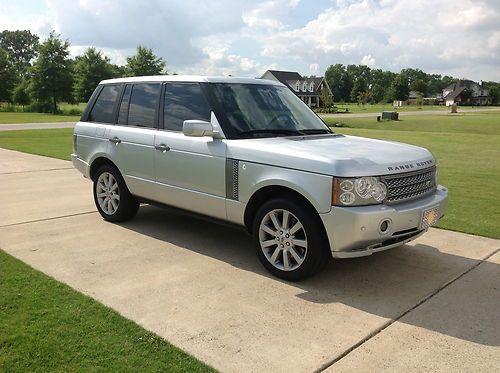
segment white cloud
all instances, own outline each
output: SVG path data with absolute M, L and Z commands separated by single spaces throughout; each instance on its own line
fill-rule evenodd
M 251 28 L 260 28 L 270 30 L 276 30 L 285 28 L 285 24 L 279 19 L 285 17 L 289 11 L 297 6 L 300 0 L 268 0 L 258 4 L 252 9 L 242 13 L 242 19 L 247 26 Z
M 309 73 L 312 75 L 316 75 L 320 74 L 319 69 L 319 64 L 315 63 L 313 63 L 309 65 Z
M 108 0 L 50 0 L 27 7 L 25 0 L 0 5 L 0 23 L 4 29 L 29 29 L 45 37 L 53 28 L 72 43 L 71 54 L 75 55 L 90 45 L 101 49 L 116 63 L 123 64 L 139 44 L 153 48 L 155 52 L 166 59 L 169 72 L 260 76 L 268 66 L 320 75 L 328 65 L 338 63 L 359 63 L 395 71 L 408 67 L 418 67 L 425 71 L 486 80 L 500 80 L 500 1 L 496 0 L 315 0 L 316 9 L 324 9 L 315 15 L 306 11 L 311 9 L 310 3 L 296 0 L 221 0 L 214 2 L 201 2 L 194 0 L 147 0 L 140 2 L 133 0 L 112 1 Z
M 451 71 L 455 71 L 462 76 L 468 76 L 474 79 L 493 79 L 500 80 L 500 54 L 498 48 L 498 34 L 500 27 L 500 2 L 496 1 L 448 0 L 437 2 L 433 0 L 409 1 L 384 1 L 364 0 L 362 1 L 338 1 L 336 5 L 326 10 L 304 26 L 296 29 L 279 31 L 262 39 L 263 47 L 263 55 L 269 58 L 287 56 L 298 59 L 306 66 L 312 60 L 317 61 L 323 69 L 334 63 L 362 63 L 371 66 L 376 62 L 378 67 L 396 71 L 408 67 L 418 67 L 426 71 L 447 74 Z

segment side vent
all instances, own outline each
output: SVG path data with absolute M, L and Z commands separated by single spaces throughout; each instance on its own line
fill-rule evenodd
M 239 161 L 232 159 L 226 159 L 226 198 L 236 200 L 238 199 L 238 183 Z

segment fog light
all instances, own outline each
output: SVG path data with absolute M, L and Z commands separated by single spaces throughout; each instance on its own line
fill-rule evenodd
M 380 225 L 379 230 L 382 234 L 384 234 L 388 232 L 390 225 L 390 220 L 386 219 L 387 220 L 383 220 Z

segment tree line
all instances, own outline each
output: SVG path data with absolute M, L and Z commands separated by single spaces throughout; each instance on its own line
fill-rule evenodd
M 419 69 L 409 68 L 404 69 L 397 73 L 380 69 L 373 69 L 365 65 L 351 65 L 336 64 L 328 67 L 325 73 L 325 77 L 332 91 L 335 101 L 340 102 L 374 103 L 389 102 L 396 100 L 407 100 L 411 91 L 416 92 L 418 97 L 436 97 L 445 87 L 459 80 L 447 75 L 429 74 Z M 495 104 L 500 103 L 500 83 L 489 81 L 482 83 L 489 91 Z
M 28 106 L 29 111 L 58 113 L 59 102 L 77 103 L 82 102 L 87 102 L 95 88 L 101 80 L 129 76 L 140 76 L 166 74 L 166 63 L 162 58 L 155 55 L 151 49 L 143 46 L 138 46 L 135 55 L 127 57 L 127 62 L 125 66 L 119 66 L 111 63 L 109 57 L 105 56 L 101 51 L 93 47 L 87 48 L 82 54 L 72 59 L 69 52 L 70 43 L 53 32 L 43 41 L 36 35 L 27 30 L 10 31 L 6 30 L 0 33 L 0 102 L 15 103 L 24 107 Z
M 20 105 L 29 111 L 58 113 L 59 102 L 79 103 L 87 102 L 96 86 L 101 80 L 120 77 L 166 74 L 166 62 L 160 57 L 156 56 L 150 48 L 138 46 L 135 55 L 127 57 L 125 66 L 119 66 L 110 62 L 109 58 L 96 48 L 90 46 L 80 55 L 72 59 L 69 52 L 69 41 L 61 39 L 60 35 L 53 32 L 43 41 L 36 35 L 27 30 L 10 31 L 6 30 L 0 33 L 0 101 Z M 442 91 L 448 85 L 458 80 L 450 76 L 426 73 L 419 69 L 408 68 L 396 73 L 380 69 L 373 69 L 364 65 L 350 65 L 336 64 L 328 67 L 324 75 L 333 93 L 334 101 L 341 102 L 376 103 L 407 99 L 411 90 L 417 92 L 420 97 L 431 97 Z M 489 91 L 494 103 L 498 104 L 500 100 L 500 82 L 482 82 Z

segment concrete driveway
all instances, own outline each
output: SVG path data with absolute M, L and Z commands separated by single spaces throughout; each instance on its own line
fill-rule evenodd
M 254 254 L 249 237 L 241 230 L 174 211 L 142 206 L 135 220 L 121 224 L 105 223 L 95 210 L 91 196 L 91 185 L 67 162 L 0 149 L 0 196 L 2 200 L 0 219 L 0 248 L 49 275 L 96 299 L 218 369 L 230 372 L 306 372 L 326 370 L 339 371 L 498 371 L 500 364 L 500 241 L 442 230 L 432 229 L 412 244 L 369 257 L 332 262 L 320 275 L 300 283 L 288 283 L 272 277 L 263 269 Z

